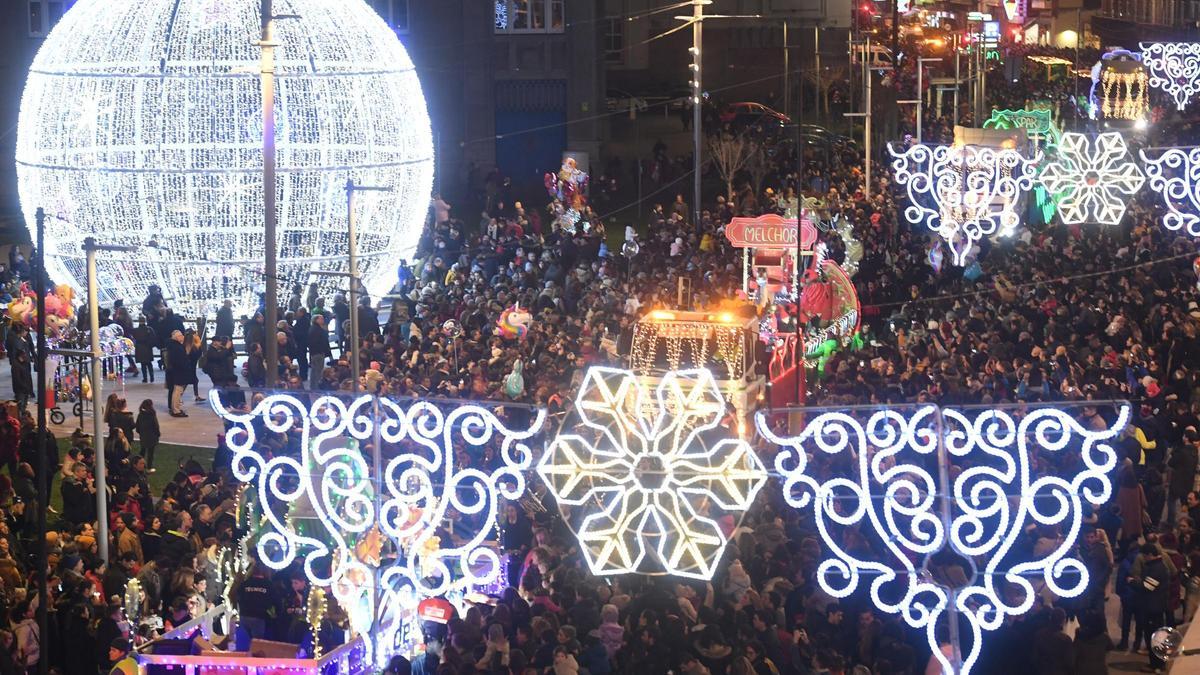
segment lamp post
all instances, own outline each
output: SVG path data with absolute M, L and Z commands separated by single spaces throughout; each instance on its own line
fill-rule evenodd
M 132 252 L 138 250 L 137 246 L 98 245 L 93 237 L 87 237 L 83 245 L 86 255 L 91 367 L 91 390 L 94 443 L 97 450 L 95 459 L 96 505 L 98 517 L 97 541 L 99 548 L 99 557 L 109 563 L 109 548 L 107 508 L 107 476 L 102 442 L 103 434 L 101 413 L 102 407 L 102 354 L 100 340 L 98 285 L 96 270 L 96 252 Z
M 279 363 L 278 342 L 273 336 L 278 320 L 278 280 L 276 226 L 276 204 L 277 190 L 275 178 L 276 170 L 275 125 L 275 67 L 274 50 L 277 45 L 274 36 L 273 0 L 261 0 L 261 40 L 257 43 L 261 50 L 260 79 L 262 103 L 263 137 L 262 144 L 264 204 L 264 240 L 265 258 L 264 267 L 265 289 L 264 305 L 267 336 L 265 340 L 266 386 L 271 389 L 277 385 Z
M 923 85 L 923 71 L 924 63 L 929 62 L 940 62 L 942 59 L 938 57 L 917 57 L 917 95 L 915 100 L 903 100 L 896 102 L 902 104 L 914 103 L 916 106 L 916 137 L 917 143 L 921 143 L 923 138 L 923 104 L 924 100 Z
M 863 189 L 864 197 L 869 199 L 871 190 L 872 156 L 871 150 L 872 138 L 872 81 L 871 70 L 866 62 L 870 53 L 870 37 L 861 46 L 863 51 L 862 55 L 864 66 L 864 85 L 865 89 L 864 102 L 864 112 L 844 113 L 844 117 L 864 117 L 864 184 Z
M 48 635 L 48 613 L 47 608 L 48 588 L 47 577 L 48 555 L 46 540 L 47 526 L 47 511 L 49 503 L 49 486 L 45 444 L 47 432 L 46 407 L 46 374 L 45 305 L 46 277 L 44 255 L 44 234 L 46 214 L 43 208 L 38 207 L 35 214 L 37 247 L 35 289 L 36 295 L 37 321 L 36 369 L 38 378 L 36 389 L 37 419 L 37 477 L 38 503 L 37 573 L 39 601 L 36 615 L 40 635 Z M 39 675 L 47 675 L 49 658 L 39 660 Z

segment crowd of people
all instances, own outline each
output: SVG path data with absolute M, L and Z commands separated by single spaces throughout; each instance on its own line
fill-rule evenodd
M 982 243 L 973 280 L 952 264 L 930 265 L 931 235 L 904 222 L 888 171 L 876 171 L 869 199 L 863 192 L 861 150 L 845 144 L 808 156 L 799 182 L 793 150 L 781 146 L 760 190 L 739 177 L 736 193 L 713 198 L 696 224 L 683 194 L 659 206 L 625 235 L 638 246 L 622 247 L 614 222 L 588 210 L 572 233 L 546 211 L 495 192 L 476 222 L 439 199 L 419 247 L 420 263 L 401 279 L 386 306 L 323 298 L 316 287 L 294 286 L 273 328 L 258 313 L 238 326 L 228 303 L 217 314 L 214 330 L 187 327 L 154 288 L 136 321 L 122 305 L 104 311 L 103 322 L 120 322 L 137 345 L 129 373 L 149 383 L 164 375 L 164 412 L 184 417 L 187 388 L 200 403 L 200 372 L 218 387 L 261 387 L 270 366 L 287 389 L 333 392 L 350 388 L 348 318 L 358 311 L 363 386 L 389 397 L 486 399 L 564 409 L 585 366 L 616 361 L 636 319 L 650 308 L 674 306 L 680 277 L 691 281 L 693 307 L 704 307 L 738 296 L 741 263 L 721 231 L 734 214 L 785 211 L 798 185 L 852 225 L 866 252 L 854 279 L 871 339 L 857 350 L 836 352 L 812 378 L 808 403 L 821 406 L 916 402 L 946 404 L 1071 402 L 1081 424 L 1098 431 L 1113 423 L 1116 399 L 1133 402 L 1133 419 L 1117 445 L 1121 454 L 1112 502 L 1087 514 L 1076 552 L 1093 579 L 1081 597 L 1065 600 L 1041 593 L 1031 611 L 1002 625 L 985 647 L 975 673 L 1103 674 L 1110 649 L 1146 652 L 1152 630 L 1188 620 L 1200 601 L 1200 496 L 1195 487 L 1200 429 L 1200 365 L 1195 344 L 1200 311 L 1193 242 L 1163 229 L 1150 195 L 1133 201 L 1121 227 L 1024 224 L 1015 238 Z M 133 644 L 196 617 L 229 594 L 239 605 L 244 637 L 304 642 L 307 583 L 299 570 L 270 574 L 261 563 L 227 590 L 216 570 L 219 551 L 235 542 L 235 485 L 223 442 L 213 461 L 155 468 L 153 455 L 163 431 L 150 398 L 133 410 L 119 394 L 109 398 L 104 414 L 109 431 L 100 448 L 80 432 L 63 441 L 40 437 L 25 405 L 32 393 L 29 334 L 14 326 L 6 342 L 17 400 L 0 413 L 0 590 L 0 675 L 25 672 L 43 660 L 65 674 L 106 672 L 126 658 Z M 425 623 L 422 654 L 389 665 L 392 673 L 682 673 L 696 675 L 939 673 L 923 635 L 875 609 L 863 591 L 836 602 L 815 583 L 816 567 L 827 555 L 809 512 L 790 508 L 776 489 L 767 489 L 736 531 L 712 582 L 632 576 L 602 579 L 590 575 L 563 520 L 513 503 L 500 524 L 499 544 L 511 557 L 509 586 L 492 605 L 479 605 L 445 623 Z M 49 512 L 50 596 L 43 601 L 31 587 L 41 509 Z M 1046 92 L 1030 70 L 1021 85 L 995 83 L 994 95 L 1014 108 Z M 518 304 L 533 315 L 526 335 L 505 338 L 496 328 L 503 311 Z M 95 453 L 106 459 L 109 513 L 96 514 Z M 1032 552 L 1065 535 L 1055 529 L 1026 531 L 1018 548 Z M 145 592 L 140 619 L 125 614 L 124 590 L 133 577 Z M 924 136 L 945 139 L 952 133 L 949 115 L 929 114 Z M 474 467 L 497 461 L 487 447 L 466 447 L 462 456 Z M 98 517 L 110 525 L 109 563 L 98 558 Z M 50 504 L 38 503 L 38 480 L 59 489 Z M 1160 136 L 1162 146 L 1190 136 L 1178 125 Z M 41 635 L 34 616 L 44 601 L 51 632 Z M 280 363 L 265 363 L 266 340 L 279 344 Z M 172 476 L 162 489 L 151 488 L 156 468 Z M 1117 597 L 1116 621 L 1105 614 L 1108 597 Z M 830 463 L 817 468 L 831 477 L 846 468 Z M 835 260 L 841 253 L 836 237 L 827 242 Z M 863 534 L 866 551 L 882 543 Z M 776 450 L 759 442 L 764 459 Z M 1062 468 L 1042 457 L 1043 470 Z

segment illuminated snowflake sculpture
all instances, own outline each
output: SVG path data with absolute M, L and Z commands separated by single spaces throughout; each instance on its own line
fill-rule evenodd
M 1113 427 L 1100 433 L 1081 425 L 1069 411 L 1048 408 L 1024 411 L 939 409 L 931 405 L 914 410 L 879 409 L 824 412 L 811 417 L 799 437 L 781 437 L 772 432 L 763 413 L 758 416 L 759 431 L 783 449 L 776 458 L 787 502 L 795 508 L 812 507 L 818 531 L 831 557 L 820 563 L 816 580 L 834 598 L 848 597 L 867 582 L 873 604 L 883 612 L 900 615 L 911 627 L 923 630 L 945 673 L 969 673 L 980 652 L 983 632 L 998 629 L 1008 617 L 1029 612 L 1040 589 L 1035 580 L 1060 597 L 1075 597 L 1090 583 L 1085 565 L 1072 555 L 1086 505 L 1102 506 L 1112 494 L 1109 476 L 1118 459 L 1110 443 L 1128 422 L 1129 408 L 1124 404 Z M 1063 535 L 1055 547 L 1032 557 L 1013 546 L 1031 526 L 1059 527 Z M 958 614 L 971 629 L 969 650 L 954 642 L 950 657 L 939 648 L 939 625 L 958 624 Z M 1067 475 L 1055 475 L 1046 466 L 1058 452 Z M 845 453 L 848 460 L 826 461 Z
M 1162 89 L 1173 98 L 1178 110 L 1184 111 L 1193 96 L 1200 92 L 1200 43 L 1184 42 L 1142 42 L 1141 60 L 1149 72 L 1149 86 Z
M 594 366 L 586 374 L 572 413 L 538 465 L 538 472 L 558 501 L 563 515 L 575 531 L 586 561 L 594 574 L 659 573 L 710 580 L 727 542 L 727 533 L 719 522 L 725 515 L 740 519 L 767 480 L 766 470 L 750 446 L 721 424 L 727 408 L 713 375 L 705 369 L 673 371 L 663 377 L 652 397 L 633 372 Z
M 1155 160 L 1144 150 L 1140 152 L 1149 181 L 1149 187 L 1162 195 L 1168 211 L 1162 218 L 1163 226 L 1170 230 L 1185 229 L 1190 236 L 1200 237 L 1200 148 L 1169 148 Z
M 900 153 L 890 146 L 896 182 L 905 186 L 910 203 L 904 210 L 905 218 L 915 225 L 924 224 L 944 238 L 952 251 L 956 265 L 964 265 L 971 248 L 980 239 L 991 235 L 1011 236 L 1019 223 L 1018 199 L 1032 187 L 1041 153 L 1029 160 L 1016 150 L 974 146 L 950 146 L 915 144 Z
M 274 570 L 300 564 L 307 579 L 315 586 L 328 587 L 348 615 L 353 631 L 362 636 L 378 664 L 386 663 L 421 598 L 486 587 L 504 573 L 501 556 L 488 539 L 494 533 L 501 499 L 515 500 L 526 492 L 524 472 L 532 466 L 533 454 L 528 443 L 541 429 L 545 413 L 537 413 L 529 430 L 511 431 L 490 409 L 470 403 L 443 408 L 426 401 L 397 401 L 365 395 L 349 399 L 326 395 L 306 400 L 290 394 L 273 394 L 259 400 L 249 414 L 227 408 L 220 392 L 213 392 L 212 407 L 232 427 L 225 437 L 233 453 L 234 476 L 253 488 L 265 524 L 255 543 L 259 560 Z M 499 449 L 496 469 L 484 470 L 456 465 L 455 448 L 482 447 L 495 441 Z M 300 450 L 299 456 L 279 452 L 275 444 L 279 434 L 287 434 Z M 450 526 L 456 541 L 442 541 L 436 533 L 450 523 L 456 513 L 468 517 Z
M 31 231 L 37 207 L 51 215 L 46 230 L 49 273 L 81 290 L 86 283 L 82 238 L 93 235 L 102 244 L 159 246 L 132 253 L 106 254 L 97 261 L 101 301 L 139 302 L 151 284 L 158 284 L 175 310 L 189 316 L 214 312 L 227 297 L 235 302 L 234 312 L 250 313 L 258 306 L 256 290 L 265 286 L 260 71 L 260 2 L 256 0 L 78 0 L 46 39 L 31 68 L 21 105 L 16 156 L 22 209 Z M 427 207 L 434 169 L 430 121 L 414 66 L 392 30 L 361 0 L 290 0 L 275 4 L 275 11 L 299 16 L 276 22 L 277 209 L 280 283 L 317 281 L 327 294 L 345 279 L 312 276 L 316 270 L 345 271 L 347 250 L 346 180 L 394 189 L 358 195 L 360 269 L 369 292 L 381 295 L 395 282 L 396 263 L 414 253 Z
M 1057 159 L 1045 166 L 1039 179 L 1050 194 L 1062 194 L 1058 207 L 1059 215 L 1064 224 L 1075 224 L 1087 222 L 1115 225 L 1121 221 L 1126 209 L 1126 200 L 1140 189 L 1146 178 L 1142 171 L 1133 161 L 1123 161 L 1129 154 L 1121 133 L 1111 132 L 1098 135 L 1093 142 L 1084 134 L 1069 132 L 1062 135 Z

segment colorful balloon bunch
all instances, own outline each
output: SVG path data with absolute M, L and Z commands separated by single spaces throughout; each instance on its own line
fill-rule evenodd
M 59 336 L 67 329 L 75 315 L 73 303 L 74 291 L 69 285 L 61 284 L 45 295 L 46 327 L 48 336 Z M 8 304 L 7 311 L 11 322 L 19 323 L 31 328 L 37 325 L 37 295 L 27 284 L 23 283 L 17 296 Z

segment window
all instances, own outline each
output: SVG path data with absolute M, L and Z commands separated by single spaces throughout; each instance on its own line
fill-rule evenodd
M 368 0 L 369 3 L 391 28 L 398 33 L 405 33 L 409 31 L 410 22 L 409 5 L 411 0 Z
M 500 33 L 560 33 L 565 31 L 564 0 L 495 0 L 495 32 Z
M 28 0 L 29 10 L 29 29 L 31 37 L 45 37 L 58 22 L 69 8 L 74 4 L 75 0 Z
M 624 27 L 626 22 L 620 19 L 605 19 L 603 42 L 606 62 L 613 64 L 623 64 L 625 60 L 625 48 Z

